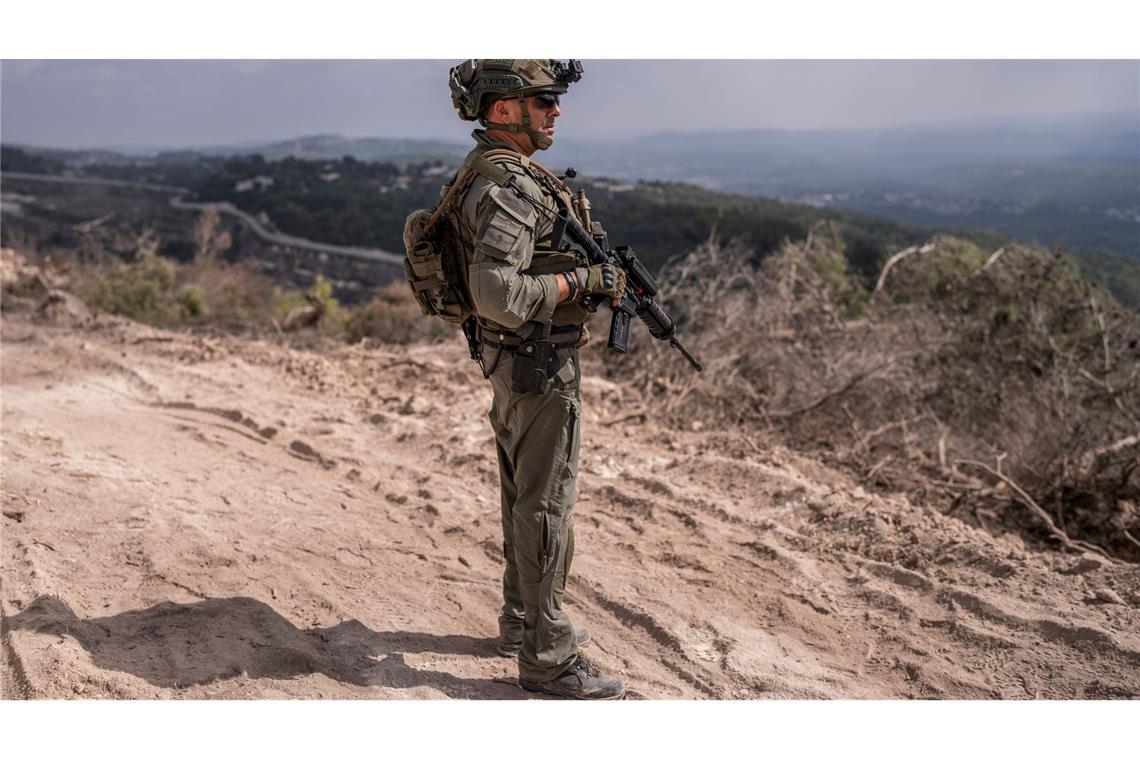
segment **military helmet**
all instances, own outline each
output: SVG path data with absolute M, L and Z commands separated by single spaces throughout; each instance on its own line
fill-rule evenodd
M 470 59 L 450 70 L 450 85 L 453 104 L 464 121 L 480 120 L 487 105 L 495 99 L 505 96 L 516 96 L 520 97 L 541 92 L 565 93 L 571 83 L 576 82 L 581 78 L 582 68 L 580 61 L 572 59 L 567 62 L 545 59 Z

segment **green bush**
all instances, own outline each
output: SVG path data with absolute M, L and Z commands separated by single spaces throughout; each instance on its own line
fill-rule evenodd
M 271 308 L 273 318 L 280 322 L 293 309 L 310 305 L 301 289 L 284 290 L 276 285 L 273 289 Z
M 890 271 L 886 285 L 892 299 L 897 303 L 925 303 L 930 300 L 941 301 L 954 299 L 956 294 L 981 267 L 986 259 L 986 254 L 979 247 L 968 241 L 938 235 L 933 241 L 937 250 L 924 253 L 913 253 Z
M 279 323 L 283 323 L 290 312 L 295 309 L 319 304 L 321 315 L 317 326 L 320 332 L 329 335 L 343 334 L 346 317 L 333 293 L 332 285 L 318 273 L 307 291 L 296 289 L 284 290 L 274 287 L 271 308 L 273 318 Z
M 171 264 L 155 256 L 145 256 L 133 263 L 116 265 L 108 271 L 93 274 L 81 281 L 78 295 L 91 307 L 139 321 L 160 324 L 167 324 L 176 320 L 179 313 L 178 305 L 170 290 L 174 280 L 174 272 Z
M 205 294 L 200 287 L 192 284 L 186 284 L 178 291 L 177 302 L 182 316 L 191 320 L 199 320 L 205 317 L 209 311 Z
M 381 289 L 369 304 L 357 308 L 343 307 L 333 295 L 333 284 L 318 274 L 307 289 L 271 287 L 268 279 L 248 268 L 219 261 L 186 266 L 146 253 L 134 261 L 87 269 L 74 279 L 76 294 L 91 308 L 164 327 L 207 326 L 240 332 L 268 330 L 275 319 L 280 327 L 291 310 L 319 305 L 322 312 L 315 330 L 322 335 L 356 342 L 366 337 L 392 343 L 432 342 L 454 337 L 458 331 L 442 321 L 422 315 L 404 281 L 393 282 Z

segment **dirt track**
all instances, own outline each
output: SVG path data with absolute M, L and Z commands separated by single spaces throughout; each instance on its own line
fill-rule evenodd
M 341 348 L 324 356 L 265 343 L 168 333 L 105 316 L 84 327 L 52 326 L 5 314 L 3 326 L 3 513 L 2 526 L 3 694 L 9 698 L 524 698 L 513 682 L 514 664 L 493 654 L 501 568 L 496 473 L 486 412 L 490 392 L 459 345 L 397 349 Z M 865 493 L 842 475 L 784 449 L 711 432 L 675 432 L 640 424 L 605 425 L 622 416 L 621 388 L 586 377 L 582 469 L 570 613 L 594 635 L 588 654 L 626 679 L 631 698 L 1111 698 L 1140 696 L 1140 574 L 1133 568 L 1026 546 L 1014 535 L 998 538 L 931 511 Z

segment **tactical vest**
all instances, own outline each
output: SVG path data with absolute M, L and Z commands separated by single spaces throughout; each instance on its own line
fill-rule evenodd
M 561 179 L 539 164 L 512 150 L 500 149 L 481 150 L 477 148 L 468 155 L 452 181 L 441 189 L 442 199 L 433 211 L 419 210 L 409 216 L 404 230 L 405 254 L 404 270 L 417 302 L 424 314 L 437 316 L 453 324 L 463 325 L 475 311 L 467 283 L 467 270 L 472 258 L 476 233 L 460 211 L 476 177 L 483 176 L 499 187 L 505 185 L 513 172 L 502 163 L 517 166 L 555 200 L 556 205 L 581 222 L 578 200 Z M 585 265 L 575 254 L 554 250 L 549 232 L 536 240 L 530 264 L 522 273 L 533 276 L 560 273 Z M 556 306 L 552 316 L 552 325 L 582 325 L 589 314 L 579 303 L 563 303 Z M 535 227 L 536 234 L 540 224 L 552 224 L 549 211 L 539 212 Z M 505 330 L 488 319 L 478 318 L 482 327 L 500 332 Z
M 505 163 L 520 167 L 523 172 L 555 199 L 555 203 L 580 221 L 578 202 L 574 194 L 559 177 L 528 157 L 509 149 L 492 149 L 485 151 L 473 150 L 463 164 L 501 187 L 507 180 L 511 170 L 501 165 Z M 576 267 L 586 266 L 586 262 L 578 260 L 576 254 L 554 250 L 549 232 L 536 240 L 530 265 L 521 273 L 532 276 L 554 274 L 572 270 Z M 581 304 L 568 302 L 556 305 L 552 318 L 552 325 L 582 325 L 590 315 Z M 468 261 L 474 248 L 475 230 L 462 230 L 460 236 L 468 250 Z M 482 326 L 499 331 L 502 327 L 480 317 Z M 550 221 L 540 211 L 536 230 Z

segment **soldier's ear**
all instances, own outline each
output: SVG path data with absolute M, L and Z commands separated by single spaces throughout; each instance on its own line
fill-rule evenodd
M 503 123 L 512 117 L 512 108 L 511 103 L 518 102 L 510 98 L 502 98 L 492 103 L 492 112 L 498 118 L 494 119 L 499 123 Z

